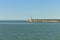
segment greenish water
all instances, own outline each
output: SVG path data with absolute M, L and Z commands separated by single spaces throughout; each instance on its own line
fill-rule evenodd
M 0 40 L 60 40 L 60 23 L 34 23 L 20 22 L 0 22 Z

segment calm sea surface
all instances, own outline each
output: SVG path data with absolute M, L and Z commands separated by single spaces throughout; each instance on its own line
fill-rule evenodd
M 60 23 L 31 23 L 25 22 L 21 22 L 13 21 L 15 22 L 11 21 L 6 22 L 8 21 L 6 21 L 2 22 L 4 21 L 0 22 L 0 40 L 60 40 Z

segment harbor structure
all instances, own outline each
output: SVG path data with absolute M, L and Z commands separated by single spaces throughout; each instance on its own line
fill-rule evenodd
M 60 19 L 34 19 L 30 18 L 32 19 L 29 19 L 25 22 L 60 22 Z

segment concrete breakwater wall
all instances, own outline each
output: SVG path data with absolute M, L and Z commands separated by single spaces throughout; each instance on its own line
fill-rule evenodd
M 28 19 L 27 22 L 60 22 L 60 19 Z

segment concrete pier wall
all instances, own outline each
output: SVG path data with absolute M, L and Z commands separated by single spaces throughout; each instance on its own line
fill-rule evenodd
M 60 20 L 58 19 L 29 19 L 31 20 L 27 20 L 27 22 L 60 22 Z

